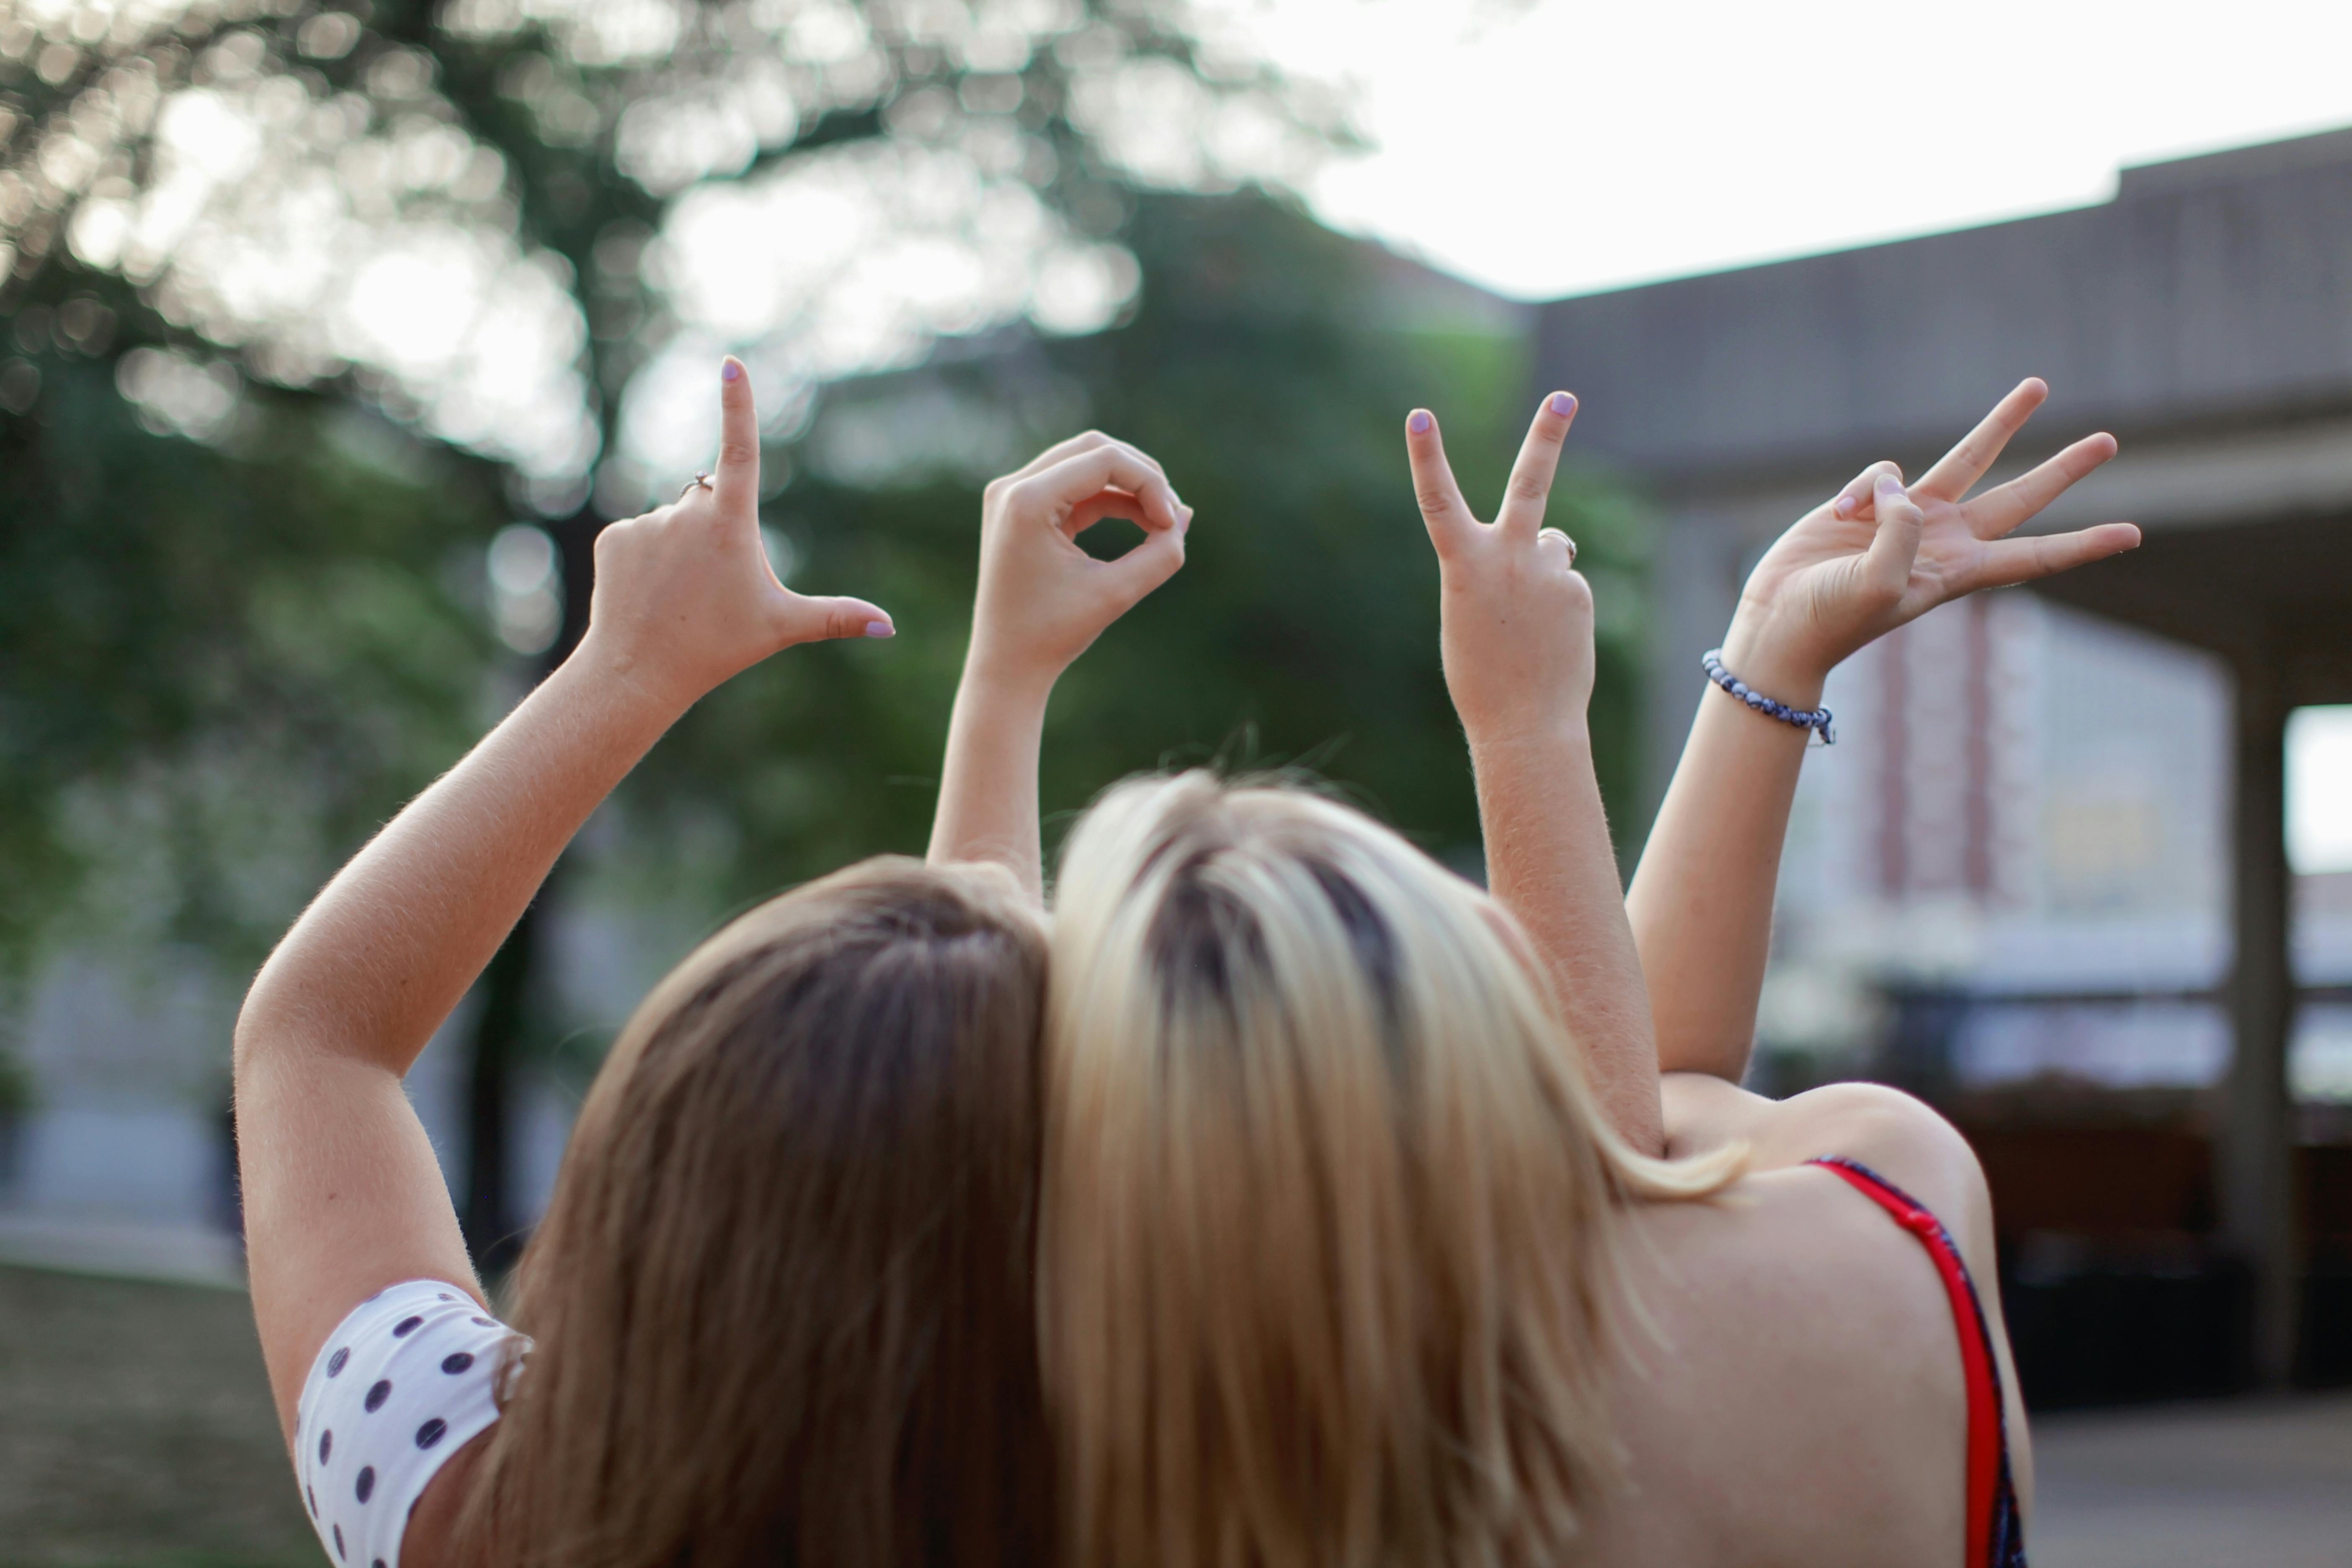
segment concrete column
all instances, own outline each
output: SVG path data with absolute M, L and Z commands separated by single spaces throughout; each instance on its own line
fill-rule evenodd
M 2230 1001 L 2235 1045 L 2216 1151 L 2219 1209 L 2225 1241 L 2253 1271 L 2252 1365 L 2260 1387 L 2284 1389 L 2293 1370 L 2301 1270 L 2292 1180 L 2292 1130 L 2285 1060 L 2294 1006 L 2291 942 L 2291 882 L 2284 847 L 2284 732 L 2288 709 L 2279 660 L 2257 656 L 2237 663 L 2233 822 L 2232 913 L 2235 958 Z

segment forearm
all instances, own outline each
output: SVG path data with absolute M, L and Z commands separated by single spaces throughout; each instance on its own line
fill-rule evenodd
M 1775 887 L 1798 777 L 1810 732 L 1755 712 L 1709 685 L 1633 878 L 1625 904 L 1652 1001 L 1660 1070 L 1702 1072 L 1738 1083 L 1744 1076 L 1753 1044 L 1759 997 L 1769 955 Z M 1724 652 L 1726 667 L 1754 688 L 1796 708 L 1818 706 L 1823 676 L 1782 657 L 1736 626 Z
M 255 982 L 238 1022 L 236 1045 L 240 1061 L 257 1050 L 316 1049 L 403 1074 L 490 959 L 582 824 L 683 709 L 678 702 L 641 689 L 625 669 L 604 667 L 585 644 L 459 763 L 414 801 L 338 874 L 284 938 Z
M 1587 736 L 1580 726 L 1572 731 L 1471 743 L 1490 889 L 1524 928 L 1553 980 L 1568 1029 L 1582 1055 L 1585 1071 L 1604 1115 L 1636 1151 L 1655 1155 L 1664 1150 L 1655 1045 L 1639 956 L 1626 922 L 1622 893 Z
M 1011 675 L 985 668 L 976 659 L 969 661 L 951 713 L 938 806 L 927 858 L 933 863 L 986 860 L 1007 866 L 1031 895 L 1042 901 L 1043 886 L 1038 774 L 1044 718 L 1053 682 L 1050 677 Z

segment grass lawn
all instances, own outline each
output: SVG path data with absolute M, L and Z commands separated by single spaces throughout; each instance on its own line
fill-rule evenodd
M 0 1566 L 103 1565 L 124 1568 L 318 1568 L 322 1555 L 303 1517 L 277 1429 L 247 1298 L 241 1292 L 0 1267 Z

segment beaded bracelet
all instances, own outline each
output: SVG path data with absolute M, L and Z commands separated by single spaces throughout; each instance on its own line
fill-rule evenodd
M 1801 729 L 1818 731 L 1824 746 L 1834 743 L 1831 711 L 1825 707 L 1810 710 L 1795 709 L 1759 693 L 1730 674 L 1724 667 L 1719 647 L 1703 655 L 1703 666 L 1711 679 L 1731 696 L 1757 712 Z

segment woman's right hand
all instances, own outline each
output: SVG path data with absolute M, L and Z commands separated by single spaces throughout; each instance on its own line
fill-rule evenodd
M 1783 534 L 1760 561 L 1746 584 L 1725 646 L 1725 666 L 1751 687 L 1797 707 L 1814 706 L 1830 668 L 1868 643 L 1943 603 L 1981 589 L 2029 582 L 2134 548 L 2141 536 L 2131 523 L 2111 523 L 2067 533 L 2018 539 L 2008 537 L 2116 453 L 2115 437 L 2101 432 L 2078 441 L 2029 472 L 1969 500 L 1963 498 L 2049 395 L 2042 381 L 2029 378 L 2006 396 L 1976 428 L 1907 490 L 1894 462 L 1876 462 Z
M 951 716 L 929 858 L 934 864 L 989 860 L 1007 866 L 1034 898 L 1044 898 L 1037 764 L 1047 699 L 1057 678 L 1109 625 L 1181 568 L 1192 510 L 1181 503 L 1159 464 L 1133 447 L 1091 431 L 1055 445 L 1015 472 L 991 482 L 983 497 L 980 568 L 971 645 Z M 1108 518 L 1124 518 L 1144 527 L 1147 538 L 1116 560 L 1097 560 L 1076 542 L 1087 530 Z
M 1109 625 L 1181 568 L 1192 510 L 1181 502 L 1158 462 L 1130 445 L 1090 430 L 1050 447 L 1019 470 L 990 482 L 983 494 L 980 570 L 968 674 L 1028 689 L 1049 686 Z M 1076 538 L 1099 522 L 1118 517 L 1143 527 L 1146 539 L 1115 561 L 1097 560 L 1077 545 Z

